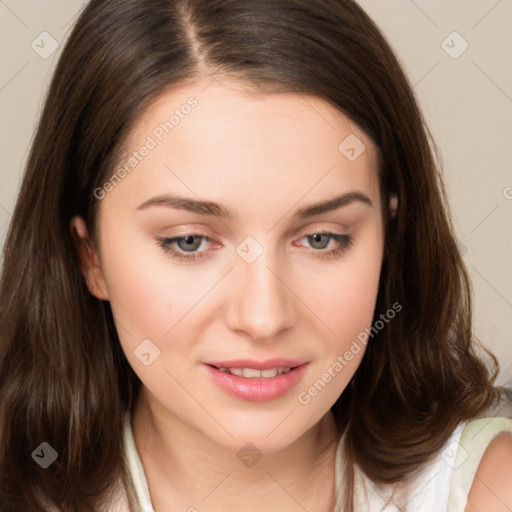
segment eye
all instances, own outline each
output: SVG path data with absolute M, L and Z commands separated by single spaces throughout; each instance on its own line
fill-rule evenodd
M 176 260 L 189 262 L 204 258 L 208 256 L 208 251 L 204 250 L 198 251 L 204 242 L 211 242 L 210 238 L 204 235 L 191 233 L 181 237 L 163 238 L 157 238 L 158 245 L 163 248 L 166 252 L 170 253 L 172 258 Z M 340 234 L 324 231 L 306 235 L 301 239 L 306 239 L 313 249 L 311 252 L 317 257 L 325 259 L 332 259 L 342 255 L 345 252 L 353 245 L 353 238 L 349 235 Z M 335 246 L 328 250 L 324 250 L 330 245 L 333 240 Z
M 325 259 L 335 258 L 342 255 L 345 252 L 353 245 L 353 238 L 349 235 L 339 234 L 326 231 L 310 234 L 304 237 L 313 248 L 312 253 L 316 256 Z M 334 247 L 328 250 L 324 250 L 329 246 L 332 241 L 334 241 Z
M 170 253 L 173 259 L 176 259 L 182 261 L 191 261 L 205 257 L 204 251 L 198 253 L 197 250 L 201 245 L 203 241 L 211 241 L 210 237 L 198 234 L 189 234 L 185 236 L 169 238 L 158 238 L 158 243 L 165 251 Z

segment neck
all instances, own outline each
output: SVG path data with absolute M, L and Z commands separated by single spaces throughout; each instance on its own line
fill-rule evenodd
M 202 433 L 185 424 L 167 411 L 163 411 L 149 402 L 142 388 L 132 416 L 132 426 L 135 443 L 142 462 L 155 512 L 161 512 L 173 509 L 193 512 L 207 510 L 212 512 L 239 509 L 242 502 L 245 512 L 267 510 L 294 511 L 307 510 L 311 512 L 332 510 L 334 491 L 334 472 L 335 454 L 339 439 L 334 419 L 330 411 L 316 424 L 290 445 L 276 452 L 264 454 L 256 463 L 250 458 L 240 460 L 237 453 L 219 445 Z

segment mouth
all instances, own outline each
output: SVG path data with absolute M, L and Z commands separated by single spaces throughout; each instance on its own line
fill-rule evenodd
M 301 361 L 283 360 L 275 360 L 266 362 L 244 361 L 239 361 L 208 363 L 203 365 L 215 384 L 227 393 L 240 399 L 251 401 L 266 401 L 279 398 L 296 386 L 304 374 L 309 363 Z
M 228 373 L 236 376 L 250 379 L 253 378 L 266 378 L 264 379 L 272 378 L 289 372 L 296 367 L 283 367 L 281 366 L 263 370 L 251 368 L 218 367 L 210 365 L 218 371 Z

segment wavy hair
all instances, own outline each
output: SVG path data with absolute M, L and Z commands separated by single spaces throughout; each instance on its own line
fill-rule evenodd
M 491 354 L 489 367 L 480 357 L 471 326 L 471 291 L 468 276 L 456 245 L 435 147 L 408 81 L 388 42 L 365 12 L 351 0 L 94 0 L 87 3 L 66 43 L 53 76 L 31 149 L 5 246 L 0 298 L 0 491 L 3 512 L 44 511 L 50 503 L 60 511 L 91 512 L 107 505 L 119 478 L 127 489 L 132 510 L 137 510 L 123 449 L 123 417 L 133 406 L 141 384 L 121 350 L 109 304 L 92 297 L 82 274 L 69 225 L 71 217 L 81 215 L 94 234 L 98 201 L 92 192 L 111 177 L 137 118 L 164 91 L 208 75 L 231 77 L 259 92 L 310 93 L 322 98 L 360 126 L 377 146 L 380 160 L 379 179 L 383 206 L 396 194 L 399 208 L 393 219 L 384 207 L 385 245 L 375 317 L 398 301 L 404 310 L 372 338 L 357 372 L 332 409 L 340 432 L 344 432 L 347 467 L 346 511 L 352 510 L 354 463 L 374 482 L 399 482 L 415 472 L 439 450 L 459 422 L 478 416 L 499 398 L 493 385 L 498 363 Z M 45 471 L 36 465 L 29 454 L 45 440 L 58 451 L 58 459 Z

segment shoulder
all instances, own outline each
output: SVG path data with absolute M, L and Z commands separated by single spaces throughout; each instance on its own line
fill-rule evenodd
M 475 475 L 468 498 L 466 509 L 467 512 L 475 512 L 492 510 L 494 512 L 510 512 L 512 509 L 512 432 L 508 433 L 504 432 L 497 435 L 487 448 L 482 458 Z
M 512 418 L 500 417 L 478 419 L 467 423 L 459 440 L 456 459 L 453 463 L 453 469 L 450 486 L 449 512 L 474 512 L 491 510 L 495 512 L 510 512 L 512 508 Z

